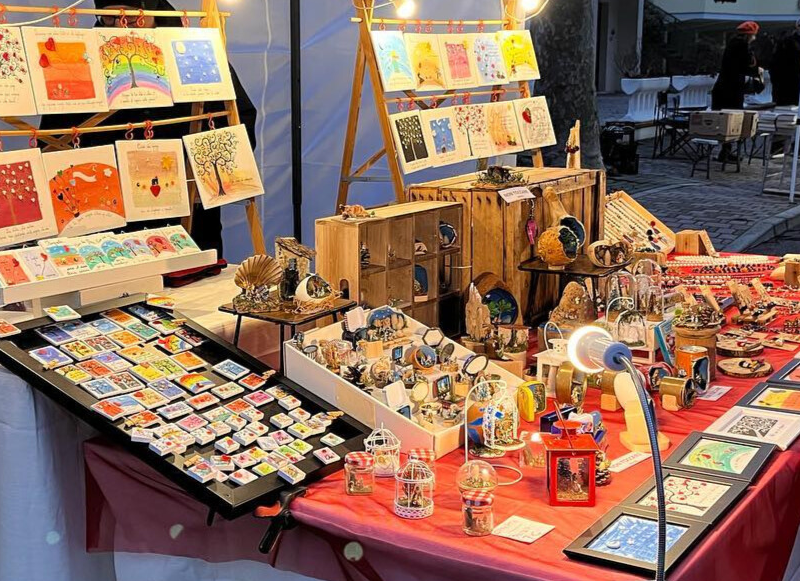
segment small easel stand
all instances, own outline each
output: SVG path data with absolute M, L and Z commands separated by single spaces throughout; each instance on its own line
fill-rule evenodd
M 381 30 L 387 25 L 398 25 L 400 32 L 412 27 L 417 32 L 431 33 L 434 26 L 446 27 L 448 33 L 462 33 L 465 26 L 475 26 L 478 32 L 483 32 L 486 25 L 500 25 L 503 30 L 518 29 L 522 20 L 515 18 L 518 0 L 502 0 L 503 18 L 494 20 L 428 20 L 385 18 L 374 19 L 375 0 L 362 0 L 356 4 L 356 16 L 350 20 L 359 25 L 359 34 L 340 179 L 335 212 L 342 205 L 347 203 L 350 184 L 354 182 L 368 182 L 391 181 L 396 200 L 401 203 L 406 201 L 403 177 L 397 156 L 389 119 L 389 105 L 394 104 L 400 110 L 418 108 L 423 109 L 436 108 L 452 98 L 452 104 L 469 104 L 472 97 L 489 95 L 493 101 L 499 101 L 506 93 L 516 93 L 522 98 L 531 97 L 528 81 L 520 81 L 514 86 L 493 85 L 490 90 L 462 91 L 448 90 L 441 94 L 421 96 L 411 90 L 402 91 L 407 97 L 388 97 L 384 94 L 377 61 L 370 34 L 376 24 Z M 357 137 L 363 87 L 367 69 L 371 86 L 383 142 L 383 147 L 372 155 L 353 171 L 353 160 Z M 388 157 L 389 177 L 369 176 L 364 174 L 384 156 Z M 532 152 L 534 167 L 544 167 L 541 151 L 537 149 Z M 479 167 L 486 167 L 488 160 L 482 159 L 478 161 Z
M 213 118 L 226 117 L 230 126 L 240 123 L 236 100 L 225 101 L 225 110 L 214 113 L 203 113 L 204 102 L 192 103 L 192 116 L 120 125 L 99 125 L 113 115 L 116 111 L 98 112 L 79 126 L 64 129 L 40 130 L 17 117 L 0 117 L 3 122 L 15 128 L 11 130 L 0 130 L 0 137 L 29 136 L 29 147 L 37 147 L 37 140 L 46 144 L 44 151 L 61 150 L 80 147 L 80 134 L 116 131 L 126 131 L 126 137 L 133 136 L 133 129 L 144 129 L 145 139 L 153 138 L 153 127 L 185 123 L 190 123 L 190 133 L 201 132 L 204 119 L 208 122 L 209 128 L 213 129 Z M 225 20 L 231 13 L 219 11 L 216 0 L 201 0 L 201 11 L 135 10 L 113 9 L 80 9 L 72 8 L 66 12 L 69 26 L 77 26 L 77 15 L 106 16 L 118 16 L 124 25 L 144 16 L 181 18 L 184 27 L 189 27 L 189 18 L 201 18 L 200 26 L 206 28 L 219 27 L 223 44 L 226 45 Z M 246 211 L 255 253 L 265 255 L 266 249 L 255 197 L 247 201 Z M 0 16 L 0 26 L 5 22 L 5 13 L 52 14 L 52 26 L 60 26 L 60 14 L 64 11 L 56 6 L 3 6 Z M 190 178 L 188 182 L 190 201 L 190 212 L 194 211 L 198 191 L 195 180 Z M 187 231 L 191 231 L 192 213 L 181 221 Z M 187 173 L 191 173 L 191 165 L 187 163 Z

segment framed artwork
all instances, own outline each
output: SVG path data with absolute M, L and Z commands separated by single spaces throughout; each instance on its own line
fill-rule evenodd
M 264 189 L 245 126 L 240 124 L 232 127 L 217 129 L 185 136 L 183 138 L 203 206 L 207 209 L 254 197 L 264 193 Z
M 116 142 L 117 159 L 126 218 L 129 222 L 136 221 L 187 216 L 190 212 L 183 143 L 179 138 L 171 140 L 122 140 Z
M 49 260 L 62 276 L 67 276 L 91 271 L 89 267 L 86 263 L 84 257 L 79 253 L 77 245 L 72 243 L 72 240 L 68 238 L 53 238 L 39 241 L 39 247 L 48 255 Z
M 782 383 L 790 385 L 795 385 L 800 387 L 800 359 L 793 359 L 783 367 L 776 371 L 769 379 L 769 383 Z
M 99 57 L 103 75 L 105 92 L 109 108 L 113 110 L 146 107 L 159 107 L 173 105 L 168 77 L 167 77 L 164 52 L 156 42 L 155 29 L 148 30 L 109 28 L 97 29 Z
M 473 45 L 474 34 L 440 34 L 439 38 L 440 50 L 444 67 L 445 86 L 452 89 L 475 87 L 480 85 Z
M 477 33 L 468 35 L 472 38 L 472 52 L 478 75 L 479 86 L 507 84 L 509 80 L 497 37 L 491 33 Z
M 21 262 L 16 255 L 14 251 L 5 251 L 0 253 L 0 286 L 6 287 L 31 282 L 31 277 Z
M 225 49 L 218 28 L 158 28 L 156 32 L 156 44 L 164 49 L 166 66 L 173 100 L 179 102 L 213 101 L 230 100 L 236 99 Z
M 736 403 L 737 406 L 768 410 L 792 414 L 800 414 L 800 386 L 796 387 L 784 384 L 761 383 L 756 386 Z
M 40 149 L 24 149 L 0 153 L 0 247 L 56 235 L 57 229 Z
M 6 27 L 0 26 L 0 108 L 5 116 L 28 116 L 37 114 L 30 75 L 30 69 L 24 49 L 20 27 Z
M 421 90 L 439 90 L 445 88 L 445 80 L 442 60 L 439 48 L 438 34 L 404 34 L 407 49 L 416 83 L 416 89 Z
M 379 68 L 382 84 L 385 92 L 417 89 L 417 84 L 402 32 L 383 30 L 372 30 L 371 34 L 372 42 Z
M 464 141 L 464 137 L 456 128 L 456 121 L 453 107 L 440 108 L 424 110 L 420 113 L 430 157 L 431 165 L 435 167 L 460 162 L 468 157 L 468 150 Z
M 800 433 L 800 416 L 763 409 L 749 408 L 734 406 L 707 428 L 707 432 L 749 440 L 774 444 L 782 450 L 786 450 Z
M 557 142 L 545 97 L 540 96 L 524 99 L 518 99 L 513 101 L 517 122 L 522 138 L 524 149 L 539 149 L 543 147 L 555 145 Z
M 711 476 L 715 476 L 752 482 L 764 466 L 775 449 L 774 445 L 761 442 L 754 442 L 702 432 L 692 432 L 662 463 L 665 468 L 673 468 Z
M 712 524 L 719 520 L 735 503 L 747 489 L 750 484 L 744 481 L 704 475 L 673 469 L 665 468 L 664 472 L 665 504 L 667 514 L 674 514 Z M 657 504 L 654 480 L 650 478 L 623 501 L 622 505 L 631 506 L 657 514 Z
M 512 82 L 517 81 L 523 81 L 539 79 L 540 75 L 532 40 L 531 32 L 526 29 L 521 30 L 508 30 L 496 32 L 505 67 L 508 73 L 508 80 Z
M 390 123 L 403 172 L 407 174 L 430 167 L 432 163 L 431 158 L 422 124 L 422 119 L 419 111 L 415 110 L 390 115 Z
M 30 64 L 31 80 L 37 108 L 39 114 L 68 113 L 85 113 L 105 111 L 109 110 L 107 102 L 97 44 L 97 37 L 94 29 L 30 27 L 23 27 L 22 31 L 27 59 Z
M 657 556 L 657 517 L 650 512 L 627 506 L 617 506 L 596 522 L 563 551 L 568 557 L 649 575 L 655 572 Z M 666 560 L 665 567 L 668 571 L 687 553 L 693 548 L 710 528 L 709 524 L 685 518 L 676 514 L 669 514 L 667 518 Z
M 44 153 L 42 156 L 49 185 L 58 233 L 62 236 L 77 236 L 117 228 L 126 225 L 124 203 L 120 187 L 114 145 L 101 146 Z
M 481 104 L 474 105 L 463 105 L 453 107 L 456 124 L 456 129 L 466 143 L 467 160 L 493 156 L 493 149 L 491 139 L 489 135 L 485 105 Z
M 39 281 L 52 279 L 61 276 L 59 272 L 46 252 L 37 246 L 15 250 L 17 257 L 30 276 L 32 281 Z
M 489 103 L 485 105 L 485 113 L 487 121 L 487 127 L 494 154 L 500 155 L 522 151 L 523 147 L 522 139 L 517 122 L 513 101 L 502 101 L 501 102 Z

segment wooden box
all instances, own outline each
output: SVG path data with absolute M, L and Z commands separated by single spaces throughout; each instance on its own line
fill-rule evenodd
M 439 200 L 463 203 L 465 232 L 461 238 L 463 263 L 466 268 L 462 277 L 462 289 L 466 289 L 470 282 L 485 272 L 492 272 L 507 283 L 520 305 L 520 312 L 528 321 L 548 312 L 558 299 L 558 277 L 541 277 L 538 288 L 531 289 L 531 274 L 518 270 L 519 264 L 533 257 L 534 251 L 528 240 L 525 228 L 529 215 L 530 201 L 524 200 L 508 204 L 496 193 L 500 189 L 474 185 L 476 174 L 466 174 L 460 177 L 409 186 L 409 200 Z M 541 195 L 545 187 L 553 186 L 567 209 L 585 224 L 587 235 L 587 244 L 602 238 L 606 188 L 605 173 L 597 170 L 582 170 L 555 168 L 514 168 L 522 173 L 536 196 L 534 215 L 541 233 L 549 224 L 552 217 Z

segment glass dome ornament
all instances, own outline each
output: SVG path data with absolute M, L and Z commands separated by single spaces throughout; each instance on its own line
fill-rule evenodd
M 651 285 L 648 291 L 646 307 L 644 311 L 646 314 L 647 321 L 656 322 L 664 321 L 664 292 L 661 286 L 655 285 Z
M 606 318 L 613 323 L 621 313 L 629 307 L 626 306 L 629 301 L 635 300 L 635 296 L 636 282 L 634 276 L 629 272 L 623 269 L 613 273 L 608 278 L 606 289 Z
M 617 319 L 615 336 L 617 340 L 632 348 L 641 348 L 646 346 L 646 335 L 647 331 L 645 317 L 638 311 L 632 309 L 623 312 Z
M 483 415 L 483 430 L 485 446 L 493 450 L 510 451 L 521 449 L 524 445 L 523 441 L 519 439 L 519 415 L 516 398 L 511 396 L 506 389 L 498 391 L 485 408 Z
M 394 511 L 397 516 L 408 519 L 420 519 L 429 517 L 433 514 L 434 506 L 433 494 L 434 484 L 434 474 L 428 465 L 420 460 L 410 460 L 395 473 L 395 490 Z
M 382 423 L 381 427 L 374 430 L 364 441 L 365 450 L 373 455 L 375 459 L 375 475 L 378 477 L 390 477 L 394 476 L 400 465 L 400 440 L 389 430 L 384 428 Z
M 640 259 L 635 264 L 632 270 L 634 275 L 645 275 L 649 277 L 652 283 L 658 286 L 662 286 L 663 276 L 663 271 L 660 265 L 655 261 L 651 259 Z
M 639 274 L 634 276 L 636 285 L 635 302 L 637 310 L 644 313 L 646 310 L 649 290 L 653 283 L 649 276 L 643 274 Z
M 486 434 L 484 430 L 484 419 L 486 411 L 507 389 L 507 383 L 501 380 L 491 381 L 484 380 L 476 383 L 468 393 L 465 402 L 465 413 L 464 417 L 465 427 L 465 454 L 467 458 L 470 454 L 480 457 L 496 458 L 504 455 L 505 451 L 498 448 L 492 448 L 486 445 Z
M 497 487 L 499 482 L 496 470 L 489 463 L 482 460 L 470 460 L 461 465 L 457 473 L 456 482 L 460 492 L 475 491 L 491 492 Z

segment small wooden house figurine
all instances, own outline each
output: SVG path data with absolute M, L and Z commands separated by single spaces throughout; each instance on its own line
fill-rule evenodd
M 300 243 L 293 237 L 277 237 L 275 240 L 275 256 L 283 268 L 286 269 L 290 259 L 295 258 L 297 262 L 297 268 L 299 272 L 299 277 L 301 280 L 308 274 L 312 273 L 311 262 L 316 254 L 315 250 Z
M 546 453 L 548 503 L 554 506 L 594 506 L 596 501 L 596 455 L 599 449 L 592 435 L 586 433 L 578 434 L 581 423 L 572 421 L 560 421 L 555 424 L 559 434 L 541 434 Z

